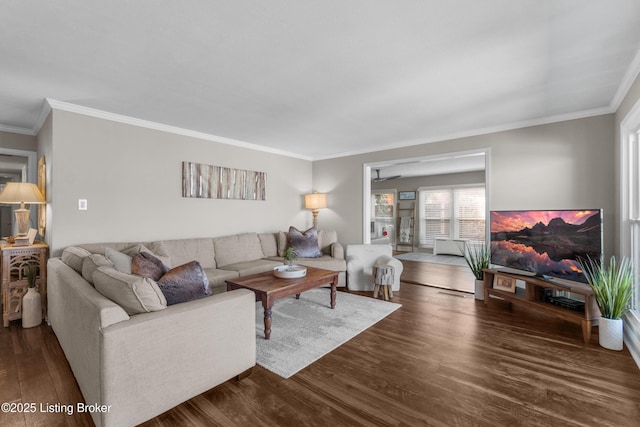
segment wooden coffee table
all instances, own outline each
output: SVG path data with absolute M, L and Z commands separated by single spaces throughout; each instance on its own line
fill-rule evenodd
M 301 293 L 327 284 L 331 284 L 330 301 L 331 310 L 335 308 L 336 298 L 336 288 L 338 281 L 338 272 L 311 267 L 307 267 L 307 272 L 306 276 L 299 278 L 287 279 L 275 277 L 272 271 L 226 280 L 227 288 L 228 291 L 241 288 L 249 289 L 255 293 L 256 297 L 256 301 L 261 301 L 264 309 L 264 319 L 265 339 L 269 339 L 271 334 L 272 312 L 272 308 L 275 301 L 279 299 L 294 295 L 299 299 Z

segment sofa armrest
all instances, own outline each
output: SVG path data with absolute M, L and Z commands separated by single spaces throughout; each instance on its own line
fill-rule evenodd
M 102 393 L 102 404 L 111 405 L 111 411 L 102 415 L 102 426 L 137 425 L 253 367 L 256 363 L 255 294 L 243 288 L 190 302 L 171 306 L 165 310 L 133 316 L 129 321 L 116 324 L 102 330 L 101 338 L 103 363 L 100 378 Z
M 332 243 L 330 247 L 330 251 L 331 257 L 340 259 L 344 259 L 345 257 L 344 247 L 339 243 L 335 242 L 337 243 Z
M 66 264 L 59 258 L 50 258 L 47 265 L 48 271 L 47 285 L 48 289 L 48 320 L 60 344 L 76 378 L 86 402 L 97 402 L 100 397 L 100 390 L 97 382 L 100 369 L 100 345 L 99 332 L 101 328 L 124 322 L 130 318 L 123 309 L 99 293 L 74 270 Z

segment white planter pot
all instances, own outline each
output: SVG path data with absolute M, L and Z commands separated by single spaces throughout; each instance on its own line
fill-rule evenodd
M 602 347 L 612 350 L 617 350 L 619 351 L 623 349 L 623 319 L 610 319 L 602 317 L 599 320 L 599 342 Z
M 480 280 L 476 279 L 475 282 L 475 289 L 474 296 L 475 294 L 475 299 L 480 300 L 484 300 L 484 280 Z
M 37 326 L 41 324 L 42 318 L 41 296 L 36 288 L 28 288 L 27 293 L 23 296 L 22 305 L 22 328 L 29 328 Z

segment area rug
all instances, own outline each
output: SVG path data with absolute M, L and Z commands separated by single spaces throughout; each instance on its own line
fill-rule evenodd
M 400 304 L 342 292 L 337 292 L 335 309 L 330 309 L 330 290 L 326 288 L 319 288 L 302 293 L 298 301 L 293 296 L 276 301 L 272 310 L 272 328 L 270 340 L 264 340 L 264 317 L 262 303 L 256 303 L 257 364 L 283 377 L 288 378 L 373 325 L 400 307 Z
M 447 255 L 435 255 L 427 253 L 415 252 L 408 252 L 394 256 L 400 260 L 405 260 L 423 262 L 427 262 L 439 264 L 443 264 L 466 267 L 467 265 L 465 260 L 463 256 Z

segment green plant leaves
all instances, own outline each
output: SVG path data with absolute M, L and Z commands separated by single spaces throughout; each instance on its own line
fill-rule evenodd
M 589 258 L 586 260 L 579 260 L 580 265 L 587 280 L 592 289 L 600 310 L 603 317 L 611 319 L 620 319 L 628 310 L 633 288 L 633 267 L 632 263 L 628 258 L 624 258 L 618 263 L 612 255 L 608 266 L 604 266 L 601 262 Z
M 490 267 L 491 251 L 489 247 L 485 244 L 479 245 L 472 248 L 468 247 L 464 254 L 464 257 L 473 274 L 477 280 L 483 280 L 484 274 L 483 270 Z

